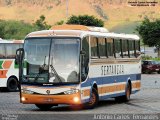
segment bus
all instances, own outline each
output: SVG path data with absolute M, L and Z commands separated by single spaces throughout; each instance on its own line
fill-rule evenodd
M 61 104 L 65 104 L 82 106 L 86 108 L 93 108 L 97 105 L 98 101 L 104 100 L 110 98 L 115 98 L 115 100 L 122 101 L 126 102 L 130 100 L 130 95 L 140 90 L 141 72 L 140 41 L 138 35 L 126 34 L 110 33 L 105 28 L 95 27 L 91 27 L 80 25 L 62 25 L 58 26 L 54 26 L 49 30 L 45 30 L 33 32 L 27 35 L 25 39 L 24 45 L 24 49 L 17 49 L 17 55 L 16 60 L 19 64 L 21 82 L 20 80 L 20 102 L 24 104 L 35 104 L 39 109 L 43 110 L 47 110 L 54 106 Z M 23 71 L 23 64 L 24 60 L 26 63 L 26 72 Z
M 18 67 L 15 63 L 16 50 L 23 47 L 23 40 L 6 40 L 0 39 L 0 87 L 1 89 L 6 88 L 7 88 L 8 91 L 12 92 L 17 90 L 18 86 L 18 76 L 19 78 L 18 71 Z

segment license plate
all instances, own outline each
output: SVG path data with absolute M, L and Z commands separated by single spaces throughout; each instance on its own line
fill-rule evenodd
M 53 102 L 53 99 L 51 98 L 44 98 L 44 102 Z
M 156 69 L 156 71 L 159 71 L 159 69 Z

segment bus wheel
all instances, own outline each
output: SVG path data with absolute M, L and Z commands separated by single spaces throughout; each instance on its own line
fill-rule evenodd
M 7 89 L 9 92 L 13 92 L 17 90 L 18 86 L 18 82 L 16 78 L 12 77 L 10 77 L 7 82 Z
M 131 86 L 128 82 L 126 93 L 126 95 L 124 97 L 124 101 L 127 102 L 130 100 L 131 90 Z
M 99 99 L 97 90 L 94 88 L 93 87 L 92 92 L 89 102 L 85 104 L 85 108 L 89 109 L 93 109 L 98 103 Z
M 37 108 L 38 107 L 40 110 L 44 110 L 45 111 L 50 109 L 54 106 L 51 104 L 35 104 Z
M 124 96 L 120 96 L 115 98 L 116 101 L 119 102 L 128 102 L 130 100 L 131 90 L 131 86 L 128 82 L 127 86 L 126 91 Z

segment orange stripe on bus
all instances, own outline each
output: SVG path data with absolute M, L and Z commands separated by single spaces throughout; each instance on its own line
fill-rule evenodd
M 112 92 L 116 91 L 115 90 L 115 85 L 113 86 L 108 86 L 104 87 L 106 86 L 102 87 L 101 86 L 101 91 L 99 91 L 100 94 Z
M 0 78 L 7 78 L 6 73 L 7 75 L 8 70 L 0 70 Z
M 4 61 L 3 66 L 4 69 L 9 69 L 12 63 L 12 61 L 6 61 L 8 60 Z
M 125 90 L 126 84 L 123 84 L 123 83 L 119 85 L 105 86 L 103 86 L 98 88 L 98 93 L 101 94 L 115 92 L 121 91 Z M 132 89 L 135 88 L 140 88 L 141 84 L 140 81 L 136 81 L 138 82 L 132 83 Z M 84 97 L 89 96 L 90 96 L 90 89 L 86 89 L 88 90 L 84 90 L 83 95 Z

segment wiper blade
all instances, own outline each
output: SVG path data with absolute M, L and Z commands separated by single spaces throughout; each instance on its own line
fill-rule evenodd
M 62 82 L 62 81 L 58 74 L 53 66 L 54 65 L 50 65 L 50 66 L 52 70 L 55 74 L 59 81 Z

